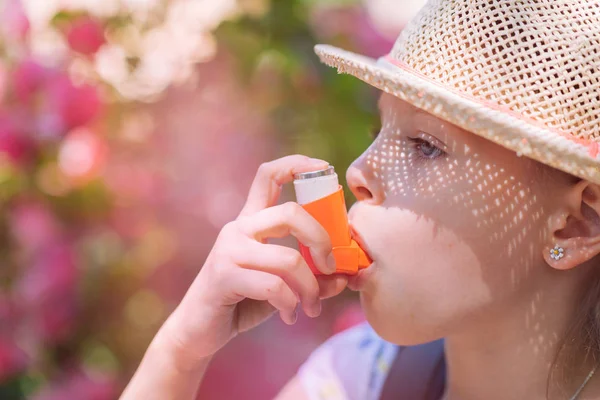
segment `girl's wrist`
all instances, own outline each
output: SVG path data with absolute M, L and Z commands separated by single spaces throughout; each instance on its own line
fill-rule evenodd
M 203 357 L 199 357 L 192 352 L 178 337 L 177 332 L 168 319 L 157 334 L 151 345 L 156 353 L 161 354 L 169 359 L 169 361 L 173 368 L 183 373 L 193 373 L 198 372 L 206 368 L 213 356 Z

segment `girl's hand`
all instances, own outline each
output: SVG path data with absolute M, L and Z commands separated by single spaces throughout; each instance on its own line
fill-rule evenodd
M 321 314 L 321 299 L 341 293 L 347 282 L 346 276 L 325 276 L 316 278 L 298 251 L 291 248 L 267 243 L 267 239 L 292 235 L 309 248 L 317 268 L 325 274 L 330 274 L 336 270 L 329 235 L 321 225 L 299 205 L 293 202 L 277 205 L 282 185 L 292 181 L 295 173 L 319 170 L 328 167 L 327 162 L 298 155 L 292 155 L 261 165 L 252 184 L 246 204 L 237 219 L 227 224 L 221 231 L 204 265 L 182 301 L 160 331 L 189 363 L 211 356 L 237 334 L 255 327 L 277 311 L 286 324 L 294 324 L 297 317 L 296 310 L 299 302 L 306 315 L 315 317 Z

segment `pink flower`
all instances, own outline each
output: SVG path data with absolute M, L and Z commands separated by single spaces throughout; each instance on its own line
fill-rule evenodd
M 391 40 L 394 40 L 406 25 L 424 5 L 427 0 L 361 0 L 367 11 L 373 24 L 377 29 L 380 32 Z
M 31 130 L 36 132 L 38 139 L 56 138 L 60 137 L 73 128 L 88 124 L 98 116 L 102 108 L 102 103 L 97 88 L 91 85 L 75 85 L 67 74 L 63 71 L 46 68 L 35 61 L 30 59 L 26 59 L 18 64 L 12 72 L 12 88 L 16 98 L 27 107 L 27 112 L 34 115 L 28 122 L 31 126 Z
M 98 21 L 88 17 L 83 17 L 74 21 L 69 28 L 67 32 L 67 40 L 72 50 L 87 55 L 95 54 L 98 50 L 105 42 L 103 27 Z
M 5 293 L 0 293 L 0 326 L 3 330 L 12 329 L 19 317 L 19 311 L 17 306 L 10 296 Z
M 38 307 L 57 298 L 62 298 L 66 294 L 74 292 L 76 287 L 78 275 L 75 259 L 73 251 L 68 244 L 58 242 L 38 253 L 29 268 L 24 274 L 18 284 L 18 292 L 24 303 L 31 307 Z
M 49 76 L 49 70 L 45 67 L 31 59 L 24 59 L 16 65 L 12 73 L 12 84 L 14 93 L 17 99 L 23 103 L 27 103 L 31 100 L 32 96 L 36 94 Z
M 64 293 L 56 293 L 53 297 L 38 305 L 37 309 L 32 310 L 32 313 L 28 316 L 30 320 L 30 326 L 42 341 L 49 344 L 56 344 L 62 342 L 67 339 L 73 334 L 76 322 L 78 312 L 76 294 L 72 291 Z
M 62 142 L 59 152 L 58 160 L 61 170 L 76 183 L 85 183 L 98 174 L 104 162 L 108 148 L 105 142 L 96 134 L 91 130 L 85 127 L 74 129 L 69 133 Z
M 9 160 L 16 164 L 20 164 L 29 160 L 33 152 L 35 146 L 31 138 L 27 136 L 22 125 L 18 121 L 16 115 L 8 115 L 0 112 L 0 155 L 4 154 Z
M 77 311 L 77 280 L 79 276 L 72 249 L 67 244 L 58 243 L 38 253 L 28 270 L 26 270 L 16 286 L 16 295 L 25 312 L 29 329 L 37 334 L 42 341 L 49 343 L 58 343 L 65 339 L 72 333 Z
M 14 341 L 7 337 L 2 336 L 0 339 L 0 382 L 6 381 L 6 380 L 23 371 L 28 366 L 28 358 L 25 352 L 14 343 Z
M 133 165 L 120 162 L 115 162 L 107 168 L 106 181 L 109 187 L 122 198 L 132 201 L 141 201 L 148 202 L 160 192 L 160 187 L 157 174 L 154 172 L 139 165 Z
M 362 10 L 358 14 L 356 24 L 352 35 L 356 46 L 361 53 L 375 58 L 385 55 L 393 49 L 394 41 L 389 39 L 382 35 L 382 33 L 375 29 L 373 23 L 365 12 Z
M 10 212 L 9 220 L 12 233 L 19 246 L 25 249 L 29 252 L 37 252 L 55 242 L 59 236 L 60 230 L 57 222 L 53 214 L 42 204 L 30 202 L 24 202 L 13 207 Z
M 19 41 L 22 41 L 27 35 L 30 29 L 30 24 L 22 4 L 20 0 L 6 0 L 4 7 L 0 12 L 0 28 L 6 37 Z
M 358 6 L 353 7 L 345 6 L 322 6 L 314 8 L 311 20 L 311 25 L 320 39 L 328 41 L 337 40 L 341 46 L 349 47 L 353 50 L 371 57 L 378 57 L 384 55 L 392 49 L 394 41 L 375 29 L 365 9 Z
M 62 75 L 51 80 L 46 87 L 46 112 L 53 113 L 61 117 L 63 134 L 76 127 L 84 125 L 94 120 L 99 114 L 101 110 L 102 104 L 97 90 L 94 86 L 88 85 L 75 86 L 68 76 Z
M 3 102 L 5 101 L 5 96 L 7 92 L 9 83 L 11 79 L 9 72 L 8 66 L 3 62 L 0 59 L 0 101 Z

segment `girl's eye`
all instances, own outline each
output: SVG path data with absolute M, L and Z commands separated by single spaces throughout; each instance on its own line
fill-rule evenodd
M 417 151 L 417 156 L 424 159 L 435 159 L 442 156 L 446 153 L 441 149 L 427 140 L 417 137 L 407 137 L 411 142 L 413 146 Z

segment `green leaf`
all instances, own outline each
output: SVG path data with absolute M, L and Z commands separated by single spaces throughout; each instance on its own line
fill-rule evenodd
M 7 400 L 18 400 L 25 399 L 26 397 L 22 387 L 22 380 L 26 378 L 21 375 L 15 377 L 10 380 L 0 384 L 0 399 Z

